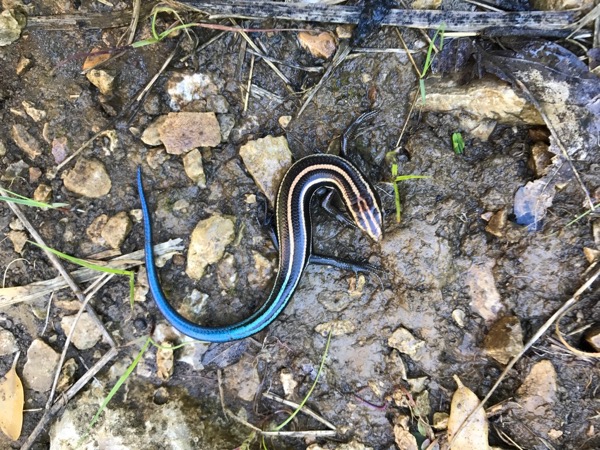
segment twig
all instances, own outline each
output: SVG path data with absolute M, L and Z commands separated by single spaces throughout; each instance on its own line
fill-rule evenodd
M 133 7 L 132 18 L 131 22 L 129 26 L 129 36 L 127 42 L 128 45 L 132 44 L 134 40 L 137 27 L 139 20 L 141 9 L 141 0 L 133 0 Z
M 69 332 L 66 338 L 61 356 L 57 365 L 54 379 L 46 405 L 46 409 L 48 409 L 52 403 L 62 368 L 66 355 L 68 349 L 80 318 L 89 301 L 103 285 L 107 283 L 115 274 L 104 274 L 105 276 L 100 278 L 91 288 L 91 292 L 87 293 L 85 300 L 81 305 L 78 312 L 73 321 Z
M 39 282 L 35 282 L 25 286 L 11 287 L 0 289 L 0 309 L 7 306 L 18 303 L 32 301 L 58 290 L 69 286 L 62 275 L 52 279 Z M 124 255 L 120 256 L 110 261 L 109 265 L 114 268 L 125 268 L 125 269 L 143 264 L 144 251 L 140 250 Z M 159 256 L 183 250 L 182 240 L 178 238 L 154 246 L 154 254 Z M 83 268 L 70 272 L 70 276 L 74 279 L 76 283 L 82 283 L 99 278 L 102 274 L 97 271 L 87 268 Z
M 248 107 L 249 98 L 251 93 L 252 82 L 254 66 L 255 57 L 252 53 L 248 77 L 246 93 L 244 100 L 244 105 L 243 110 L 244 114 L 247 111 Z
M 574 20 L 576 13 L 571 11 L 480 12 L 400 9 L 392 9 L 381 25 L 436 29 L 445 22 L 447 31 L 480 31 L 490 27 L 523 27 L 543 29 L 556 29 L 569 26 Z M 209 14 L 225 15 L 231 17 L 239 17 L 261 19 L 271 18 L 340 24 L 345 23 L 354 24 L 358 23 L 361 7 L 340 5 L 332 6 L 310 3 L 281 3 L 269 1 L 249 0 L 238 0 L 231 2 L 212 0 L 181 0 L 181 4 Z
M 261 435 L 269 437 L 297 437 L 301 438 L 309 436 L 328 437 L 334 436 L 338 433 L 333 430 L 319 430 L 297 431 L 264 431 L 252 424 L 234 414 L 225 404 L 224 397 L 224 393 L 222 385 L 222 371 L 218 369 L 217 373 L 219 394 L 222 409 L 225 414 L 233 420 Z
M 61 263 L 57 256 L 48 251 L 44 250 L 44 252 L 50 261 L 65 280 L 65 281 L 77 297 L 82 303 L 86 300 L 81 290 Z M 32 225 L 16 203 L 11 202 L 7 202 L 8 205 L 24 226 L 36 242 L 42 246 L 47 247 L 45 242 L 37 231 Z M 103 336 L 112 348 L 117 346 L 112 337 L 94 311 L 88 304 L 86 308 L 92 320 L 101 331 Z M 7 196 L 6 192 L 0 185 L 0 194 Z
M 47 424 L 62 408 L 68 404 L 69 400 L 73 398 L 107 363 L 118 354 L 117 348 L 111 348 L 108 352 L 89 369 L 75 384 L 59 397 L 50 409 L 46 411 L 32 432 L 25 441 L 21 447 L 21 450 L 29 450 L 32 446 L 39 435 L 43 430 Z
M 288 91 L 293 94 L 296 94 L 294 90 L 290 86 L 291 83 L 287 77 L 268 59 L 264 59 L 265 63 L 274 71 L 276 75 L 280 77 L 284 83 Z M 246 32 L 241 29 L 238 32 L 256 53 L 262 58 L 263 53 L 249 36 Z M 230 20 L 232 24 L 237 27 L 238 23 L 231 19 Z
M 520 352 L 512 358 L 503 371 L 488 393 L 474 410 L 467 417 L 460 426 L 449 443 L 451 444 L 468 423 L 478 410 L 484 406 L 516 363 L 529 349 L 534 344 L 539 340 L 548 329 L 564 315 L 565 311 L 567 311 L 578 301 L 580 296 L 593 284 L 600 275 L 600 268 L 580 287 L 570 299 L 566 301 L 560 309 L 555 312 L 531 338 L 524 346 Z
M 333 431 L 337 431 L 336 426 L 305 406 L 300 409 L 300 411 L 312 417 L 316 420 L 322 423 Z M 294 408 L 299 408 L 300 406 L 299 404 L 282 398 L 273 394 L 265 392 L 263 393 L 263 397 L 270 399 Z

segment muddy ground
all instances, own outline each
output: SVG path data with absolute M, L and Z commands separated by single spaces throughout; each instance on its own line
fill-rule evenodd
M 7 149 L 0 159 L 1 173 L 17 170 L 19 177 L 2 185 L 29 197 L 42 181 L 52 187 L 52 200 L 70 204 L 60 210 L 24 210 L 49 246 L 80 258 L 105 250 L 92 242 L 85 232 L 97 216 L 140 209 L 133 175 L 141 164 L 155 217 L 155 243 L 181 236 L 186 244 L 196 223 L 216 212 L 234 217 L 238 239 L 228 250 L 233 257 L 211 266 L 201 281 L 192 281 L 185 275 L 185 258 L 177 255 L 160 270 L 164 290 L 177 306 L 186 304 L 194 289 L 210 296 L 196 320 L 212 324 L 230 323 L 247 316 L 269 294 L 269 276 L 259 289 L 251 280 L 254 250 L 275 263 L 277 254 L 261 224 L 262 202 L 248 204 L 248 194 L 262 195 L 237 154 L 246 141 L 270 135 L 287 136 L 294 158 L 324 151 L 361 112 L 374 108 L 380 112 L 351 143 L 351 157 L 377 186 L 386 212 L 384 241 L 377 244 L 314 207 L 315 249 L 324 254 L 371 262 L 381 268 L 383 280 L 368 276 L 365 285 L 351 296 L 355 275 L 328 267 L 309 266 L 291 303 L 272 325 L 249 341 L 226 370 L 225 402 L 234 412 L 244 410 L 248 421 L 264 429 L 285 419 L 287 408 L 261 397 L 266 390 L 283 396 L 280 373 L 288 371 L 297 383 L 296 399 L 303 398 L 313 381 L 327 340 L 314 327 L 335 320 L 352 322 L 354 331 L 332 338 L 324 373 L 309 401 L 310 407 L 340 428 L 336 438 L 317 440 L 324 446 L 353 440 L 377 449 L 394 448 L 394 423 L 410 410 L 388 399 L 410 380 L 425 376 L 430 408 L 426 418 L 449 410 L 455 374 L 482 399 L 504 367 L 484 352 L 484 340 L 492 323 L 476 312 L 469 280 L 475 267 L 492 274 L 500 300 L 495 316 L 518 316 L 526 340 L 580 287 L 588 264 L 581 249 L 595 246 L 589 217 L 567 227 L 568 221 L 585 211 L 584 197 L 576 182 L 569 182 L 557 195 L 540 232 L 531 232 L 513 222 L 512 207 L 516 190 L 535 177 L 528 163 L 538 128 L 498 124 L 486 142 L 463 133 L 466 146 L 463 156 L 453 153 L 450 136 L 461 127 L 455 115 L 414 111 L 399 150 L 389 158 L 407 118 L 418 79 L 405 53 L 363 54 L 344 63 L 302 114 L 283 129 L 277 119 L 297 112 L 300 102 L 263 62 L 255 60 L 253 82 L 281 99 L 250 97 L 247 112 L 243 108 L 250 56 L 241 54 L 242 37 L 228 32 L 199 52 L 183 37 L 180 51 L 137 111 L 127 107 L 176 47 L 179 37 L 125 53 L 104 67 L 117 77 L 111 94 L 103 95 L 81 73 L 82 54 L 98 47 L 115 46 L 123 30 L 27 31 L 18 42 L 0 49 L 0 139 Z M 524 418 L 509 410 L 491 417 L 490 443 L 512 449 L 502 432 L 523 448 L 590 449 L 600 447 L 597 435 L 599 370 L 595 362 L 567 352 L 546 335 L 517 364 L 488 404 L 513 398 L 534 363 L 549 359 L 556 372 L 557 394 L 542 415 Z M 208 365 L 200 371 L 179 360 L 169 381 L 157 378 L 153 348 L 144 357 L 145 371 L 135 371 L 109 407 L 123 414 L 118 421 L 130 436 L 157 436 L 165 432 L 160 417 L 162 405 L 177 405 L 174 414 L 187 428 L 187 443 L 157 444 L 153 448 L 237 448 L 251 431 L 225 418 L 220 405 L 216 367 Z M 183 172 L 182 158 L 144 145 L 138 136 L 157 116 L 171 111 L 165 85 L 170 76 L 200 72 L 209 76 L 221 90 L 235 123 L 227 141 L 212 149 L 201 149 L 208 188 L 200 190 Z M 129 308 L 127 280 L 114 278 L 90 303 L 121 347 L 116 367 L 104 369 L 86 391 L 71 401 L 68 415 L 79 417 L 74 426 L 84 430 L 101 400 L 141 347 L 136 339 L 149 335 L 157 324 L 165 323 L 150 297 Z M 80 156 L 102 160 L 113 184 L 109 195 L 96 199 L 79 197 L 65 189 L 60 175 L 47 179 L 57 163 L 50 151 L 52 138 L 66 137 L 70 153 L 102 128 L 117 129 L 118 145 L 109 153 L 107 140 L 100 138 Z M 8 238 L 0 242 L 0 267 L 6 273 L 5 286 L 19 286 L 54 277 L 58 274 L 39 249 L 29 246 L 19 255 Z M 0 326 L 12 332 L 23 355 L 44 327 L 47 300 L 1 309 Z M 300 47 L 294 32 L 253 34 L 273 58 L 303 66 L 318 67 L 324 62 Z M 60 353 L 65 340 L 60 318 L 74 313 L 60 306 L 75 298 L 69 290 L 57 291 L 43 340 Z M 13 442 L 0 435 L 0 448 L 18 448 L 39 421 L 47 396 L 25 386 L 26 412 L 21 441 Z M 401 326 L 425 343 L 423 353 L 414 359 L 389 347 L 388 338 Z M 115 10 L 99 3 L 84 1 L 75 7 L 47 1 L 33 6 L 32 15 Z M 10 138 L 13 124 L 22 124 L 41 145 L 44 152 L 32 160 Z M 398 163 L 400 174 L 427 175 L 431 178 L 401 182 L 402 222 L 396 224 L 390 162 Z M 568 331 L 600 321 L 599 313 L 589 300 L 565 318 Z M 86 351 L 69 350 L 78 364 L 75 379 L 109 349 L 105 341 Z M 296 92 L 315 83 L 320 75 L 280 65 Z M 501 238 L 487 232 L 483 213 L 508 210 L 506 231 Z M 235 376 L 247 384 L 248 371 L 258 376 L 255 399 L 243 400 L 235 393 Z M 385 28 L 368 41 L 373 48 L 400 48 L 396 34 Z M 137 222 L 120 249 L 123 254 L 143 248 L 142 223 Z M 312 439 L 267 439 L 267 448 L 306 448 Z M 18 113 L 26 100 L 48 114 L 40 123 Z M 102 419 L 88 442 L 120 434 L 118 427 L 102 425 Z M 0 202 L 0 231 L 7 233 L 14 216 L 6 204 Z M 402 30 L 409 49 L 423 47 L 422 34 L 413 30 Z M 243 22 L 246 27 L 285 28 L 299 25 L 283 21 Z M 597 183 L 598 167 L 588 162 L 579 166 L 585 182 Z M 292 429 L 323 429 L 321 424 L 300 414 Z M 196 37 L 201 44 L 219 33 L 195 28 Z M 8 371 L 13 356 L 0 357 L 0 374 Z M 43 432 L 34 448 L 47 448 L 50 436 Z M 20 76 L 16 69 L 24 56 L 32 62 Z M 149 36 L 148 19 L 142 20 L 140 36 Z M 128 440 L 120 448 L 150 448 Z M 456 309 L 464 312 L 464 324 L 452 317 Z M 181 199 L 188 201 L 183 211 L 172 206 Z M 163 161 L 156 169 L 149 166 L 149 158 Z M 232 273 L 238 277 L 234 284 L 226 283 Z M 580 344 L 581 333 L 571 341 Z M 27 359 L 22 356 L 18 373 Z

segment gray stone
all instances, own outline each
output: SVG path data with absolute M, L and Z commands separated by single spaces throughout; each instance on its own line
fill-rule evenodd
M 264 138 L 251 141 L 244 145 L 240 149 L 240 155 L 247 169 L 259 187 L 267 197 L 272 204 L 274 204 L 279 185 L 285 173 L 292 164 L 292 155 L 288 145 L 287 139 L 283 136 L 279 137 L 268 136 Z
M 112 186 L 110 178 L 103 163 L 96 159 L 82 159 L 78 160 L 74 168 L 63 175 L 62 178 L 66 189 L 79 195 L 91 198 L 99 198 L 108 194 Z
M 111 248 L 119 249 L 126 238 L 129 234 L 132 228 L 132 222 L 129 216 L 126 212 L 122 211 L 111 217 L 110 217 L 102 229 L 101 234 L 102 237 Z
M 35 339 L 32 343 L 27 352 L 27 361 L 24 366 L 23 371 L 23 376 L 26 387 L 39 392 L 46 392 L 51 388 L 57 364 L 59 360 L 59 354 L 56 352 L 43 341 L 39 339 Z
M 10 331 L 0 328 L 0 357 L 13 354 L 19 350 L 16 340 L 14 336 Z
M 38 156 L 42 154 L 41 146 L 37 140 L 28 132 L 24 126 L 19 124 L 15 124 L 12 128 L 11 133 L 13 139 L 19 148 L 25 152 L 31 159 L 35 159 Z
M 178 113 L 169 113 L 166 119 L 159 127 L 159 132 L 160 138 L 166 149 L 167 153 L 174 154 L 180 154 L 199 147 L 214 147 L 220 144 L 221 140 L 221 133 L 218 121 L 214 113 L 210 112 L 206 113 L 196 112 L 182 112 Z
M 203 168 L 202 155 L 198 149 L 194 149 L 185 155 L 183 159 L 184 170 L 189 178 L 201 188 L 206 188 L 206 176 Z
M 219 215 L 213 215 L 213 216 L 198 223 L 191 235 L 187 261 L 186 273 L 193 279 L 201 279 L 207 266 L 220 260 L 224 253 L 226 246 L 230 244 L 233 240 L 235 235 L 233 220 Z
M 102 334 L 98 326 L 96 325 L 87 312 L 83 312 L 77 324 L 75 331 L 72 337 L 72 342 L 75 347 L 80 350 L 86 350 L 95 346 L 102 338 Z M 61 321 L 61 327 L 66 335 L 69 334 L 73 325 L 76 315 L 69 316 L 65 316 Z
M 414 337 L 407 329 L 401 327 L 396 330 L 388 340 L 388 345 L 409 356 L 416 361 L 422 359 L 425 342 Z

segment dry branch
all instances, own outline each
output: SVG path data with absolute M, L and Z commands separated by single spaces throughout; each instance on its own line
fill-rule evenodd
M 480 12 L 392 9 L 384 21 L 382 25 L 434 29 L 445 23 L 447 31 L 476 32 L 487 28 L 508 27 L 531 28 L 548 30 L 563 28 L 574 22 L 576 13 L 569 11 L 552 12 L 544 11 L 510 12 Z M 287 19 L 297 21 L 320 22 L 342 24 L 357 24 L 360 13 L 360 7 L 356 6 L 291 3 L 281 3 L 268 1 L 240 0 L 231 1 L 219 0 L 185 0 L 172 4 L 190 7 L 206 13 L 212 16 L 264 19 L 268 18 Z

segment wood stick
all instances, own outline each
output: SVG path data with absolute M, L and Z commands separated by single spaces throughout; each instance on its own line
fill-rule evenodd
M 392 9 L 384 21 L 382 25 L 434 29 L 445 23 L 447 31 L 481 31 L 490 27 L 511 27 L 545 29 L 563 28 L 574 22 L 576 13 L 568 11 L 484 12 Z M 270 1 L 248 0 L 236 0 L 232 2 L 224 0 L 184 0 L 170 3 L 177 8 L 177 3 L 206 13 L 213 16 L 226 17 L 239 17 L 260 19 L 273 18 L 300 21 L 357 24 L 361 8 L 356 6 L 291 3 L 278 3 Z

